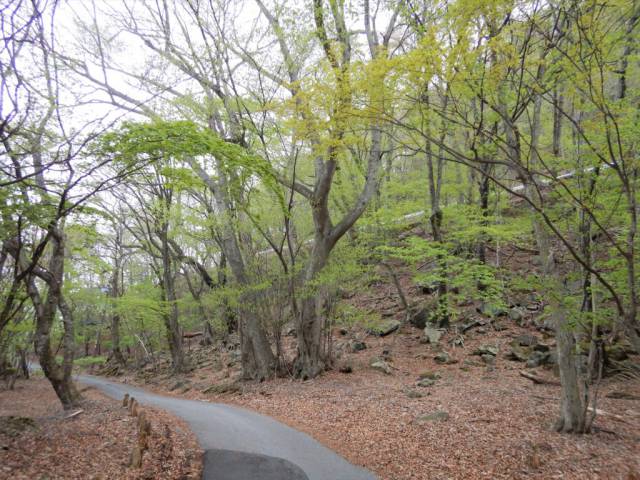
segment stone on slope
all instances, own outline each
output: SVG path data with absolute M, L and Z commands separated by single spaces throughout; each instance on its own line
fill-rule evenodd
M 518 324 L 522 324 L 521 323 L 523 319 L 524 315 L 521 309 L 517 307 L 513 307 L 515 308 L 510 309 L 508 314 L 509 318 Z
M 422 329 L 426 327 L 429 316 L 429 312 L 427 308 L 420 308 L 411 315 L 409 321 L 414 327 Z
M 533 351 L 530 356 L 527 360 L 526 364 L 527 368 L 533 368 L 538 367 L 545 364 L 549 361 L 550 355 L 548 352 Z
M 390 334 L 399 329 L 401 322 L 394 320 L 389 320 L 380 323 L 367 329 L 367 332 L 372 335 L 379 336 L 385 336 Z
M 404 392 L 407 397 L 410 398 L 415 399 L 424 397 L 424 394 L 414 389 L 406 389 Z
M 551 345 L 542 343 L 537 343 L 533 348 L 533 350 L 543 352 L 549 352 L 551 349 Z
M 344 373 L 346 374 L 351 373 L 353 372 L 353 368 L 350 362 L 344 362 L 343 363 L 339 365 L 338 369 L 340 373 Z
M 438 343 L 441 338 L 443 333 L 441 330 L 434 328 L 430 326 L 426 326 L 423 331 L 423 335 L 422 339 L 424 343 L 428 343 L 434 345 Z
M 420 380 L 416 383 L 417 388 L 418 387 L 429 387 L 435 385 L 436 381 L 431 379 L 425 378 Z
M 422 424 L 428 422 L 440 422 L 445 421 L 449 419 L 449 414 L 444 411 L 436 411 L 431 413 L 418 416 L 415 421 L 419 424 Z
M 420 380 L 424 379 L 437 380 L 441 378 L 441 377 L 440 373 L 431 371 L 423 371 L 425 372 L 421 372 L 418 376 Z
M 479 355 L 477 356 L 486 355 L 484 354 L 489 355 L 496 356 L 498 353 L 498 347 L 494 345 L 490 345 L 486 344 L 482 345 L 473 351 L 472 355 Z
M 453 364 L 457 363 L 457 360 L 450 357 L 450 355 L 445 351 L 443 351 L 434 356 L 434 359 L 436 363 L 443 364 Z
M 477 309 L 478 312 L 485 316 L 493 318 L 507 315 L 508 312 L 503 308 L 489 303 L 483 302 Z
M 351 341 L 350 347 L 351 351 L 355 353 L 366 349 L 367 347 L 366 343 L 362 341 L 358 341 L 356 340 L 352 342 Z
M 538 339 L 535 335 L 527 334 L 523 334 L 518 336 L 515 340 L 517 341 L 520 346 L 533 347 L 538 344 Z
M 482 360 L 484 364 L 492 366 L 495 365 L 496 361 L 496 356 L 494 355 L 488 354 L 484 354 L 482 355 L 481 356 L 481 360 Z
M 375 361 L 371 364 L 371 368 L 372 368 L 388 375 L 390 375 L 392 372 L 390 365 L 386 362 L 382 360 L 378 360 L 380 361 Z
M 520 346 L 517 342 L 513 342 L 510 352 L 506 353 L 506 359 L 519 362 L 526 362 L 529 357 L 531 352 L 528 348 Z

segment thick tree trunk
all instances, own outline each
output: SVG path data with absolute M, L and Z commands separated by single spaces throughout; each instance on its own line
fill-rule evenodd
M 580 376 L 575 356 L 575 339 L 573 331 L 562 310 L 558 309 L 555 313 L 556 319 L 555 325 L 559 371 L 562 388 L 561 393 L 560 413 L 554 427 L 557 431 L 565 433 L 586 433 L 586 408 L 580 386 Z
M 301 300 L 298 315 L 296 319 L 297 347 L 297 355 L 294 365 L 294 371 L 297 377 L 305 379 L 316 377 L 326 369 L 329 363 L 324 346 L 323 335 L 326 320 L 321 312 L 320 299 L 320 293 L 316 291 L 311 295 Z M 328 261 L 331 248 L 329 240 L 317 233 L 311 255 L 311 260 L 305 274 L 305 283 L 309 284 L 324 267 Z
M 64 408 L 69 409 L 77 406 L 81 398 L 71 378 L 74 354 L 73 320 L 71 316 L 71 312 L 63 298 L 61 289 L 64 276 L 64 232 L 59 228 L 54 226 L 50 228 L 52 236 L 52 252 L 45 281 L 48 286 L 47 295 L 43 302 L 33 275 L 29 276 L 27 280 L 27 290 L 34 306 L 36 321 L 36 329 L 34 337 L 34 344 L 41 368 L 53 387 Z M 63 366 L 58 365 L 51 347 L 51 331 L 57 308 L 63 316 L 64 332 L 63 343 L 64 347 Z
M 262 381 L 271 377 L 277 373 L 277 362 L 264 328 L 256 312 L 244 308 L 241 314 L 244 319 L 245 328 L 243 334 L 246 339 L 245 346 L 248 358 L 253 359 L 243 369 L 245 378 Z M 253 305 L 249 300 L 248 305 Z
M 276 360 L 266 335 L 266 331 L 252 307 L 256 299 L 247 294 L 240 300 L 240 323 L 243 342 L 241 342 L 243 366 L 243 378 L 262 380 L 270 377 L 276 373 Z M 240 248 L 233 230 L 230 228 L 225 232 L 223 242 L 225 255 L 237 282 L 241 285 L 249 285 L 249 279 L 246 272 Z
M 268 378 L 276 373 L 277 363 L 267 337 L 266 331 L 257 315 L 252 309 L 254 299 L 247 295 L 240 299 L 240 318 L 239 322 L 241 341 L 243 375 L 244 379 L 255 379 L 262 380 Z M 225 259 L 228 263 L 235 279 L 238 284 L 245 286 L 250 284 L 250 280 L 246 270 L 235 226 L 232 219 L 233 213 L 232 204 L 224 175 L 221 175 L 217 181 L 213 180 L 197 161 L 191 160 L 190 164 L 212 193 L 219 213 L 223 216 L 227 215 L 231 218 L 225 222 L 220 235 L 220 246 Z
M 313 378 L 319 375 L 327 368 L 329 361 L 323 340 L 323 334 L 326 320 L 319 310 L 319 300 L 318 296 L 314 296 L 301 302 L 297 325 L 298 353 L 294 365 L 294 371 L 297 377 L 303 379 Z

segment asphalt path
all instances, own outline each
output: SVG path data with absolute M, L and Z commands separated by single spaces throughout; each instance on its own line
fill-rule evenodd
M 80 375 L 76 379 L 86 385 L 97 387 L 113 398 L 122 399 L 126 392 L 141 403 L 166 410 L 186 421 L 197 437 L 201 446 L 205 451 L 204 473 L 203 478 L 209 480 L 377 480 L 373 474 L 352 464 L 308 435 L 285 425 L 269 417 L 241 408 L 223 404 L 189 400 L 153 394 L 142 389 L 92 376 Z

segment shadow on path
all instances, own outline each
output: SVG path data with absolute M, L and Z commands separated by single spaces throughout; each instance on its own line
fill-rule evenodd
M 207 450 L 205 454 L 204 470 L 206 479 L 225 480 L 247 480 L 251 479 L 270 480 L 310 480 L 301 468 L 283 459 L 262 455 L 226 450 Z

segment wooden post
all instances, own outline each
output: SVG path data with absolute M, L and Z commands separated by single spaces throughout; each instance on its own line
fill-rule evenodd
M 132 451 L 130 461 L 130 467 L 135 468 L 141 468 L 144 452 L 148 449 L 149 443 L 149 437 L 151 434 L 151 425 L 144 412 L 140 412 L 138 419 L 138 435 L 137 442 Z

